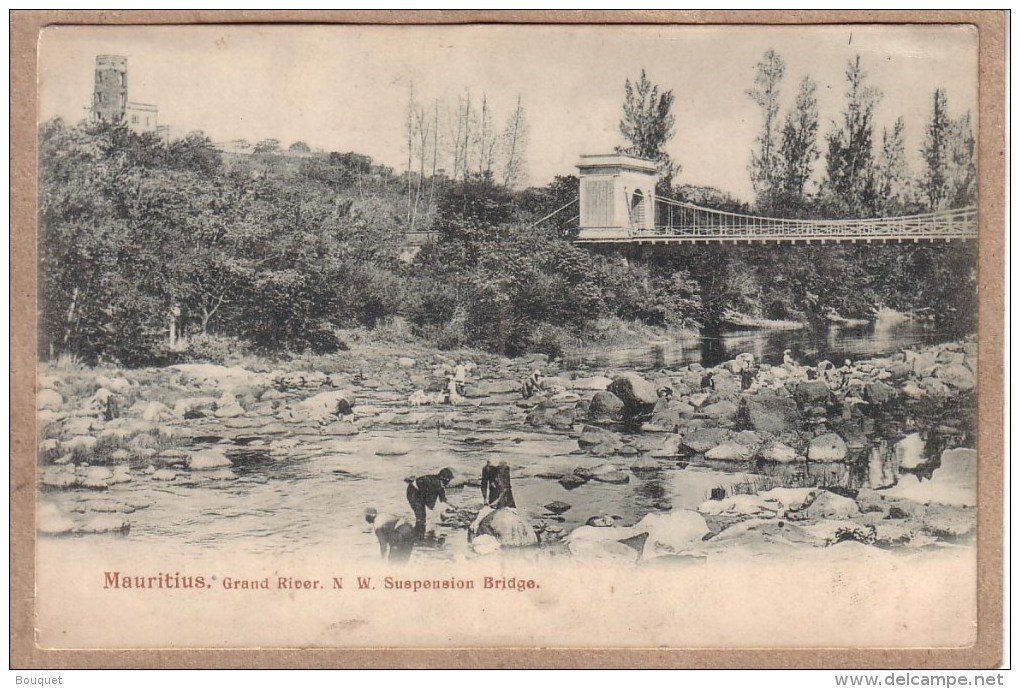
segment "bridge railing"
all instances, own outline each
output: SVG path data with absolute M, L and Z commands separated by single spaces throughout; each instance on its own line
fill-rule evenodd
M 632 236 L 636 238 L 651 238 L 732 239 L 792 240 L 801 239 L 836 240 L 874 239 L 883 240 L 956 239 L 977 237 L 977 208 L 972 207 L 900 217 L 828 220 L 824 219 L 791 219 L 754 216 L 711 209 L 669 199 L 657 199 L 669 209 L 659 215 L 668 222 L 653 229 L 633 231 Z

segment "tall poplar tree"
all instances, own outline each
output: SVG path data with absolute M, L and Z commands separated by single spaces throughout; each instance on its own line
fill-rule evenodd
M 787 114 L 782 132 L 782 141 L 779 152 L 780 180 L 784 206 L 801 206 L 805 203 L 806 185 L 813 172 L 813 166 L 819 157 L 819 150 L 817 146 L 818 119 L 817 86 L 812 78 L 805 76 L 801 81 L 793 110 Z
M 785 62 L 774 50 L 769 49 L 755 68 L 754 88 L 745 91 L 762 110 L 762 129 L 755 141 L 757 147 L 752 152 L 749 171 L 757 205 L 760 211 L 770 209 L 779 191 L 781 166 L 780 149 L 779 88 L 785 69 Z
M 877 89 L 866 84 L 866 73 L 861 66 L 860 55 L 848 62 L 846 76 L 848 85 L 846 106 L 842 126 L 835 125 L 827 137 L 828 144 L 825 187 L 833 210 L 837 210 L 846 215 L 860 217 L 876 212 L 875 174 L 873 155 L 873 125 L 874 107 L 882 95 Z

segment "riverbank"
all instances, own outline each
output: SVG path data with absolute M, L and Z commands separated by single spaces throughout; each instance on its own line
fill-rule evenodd
M 39 425 L 40 533 L 46 537 L 118 538 L 147 542 L 173 540 L 210 546 L 222 542 L 279 553 L 303 545 L 343 543 L 361 553 L 375 550 L 360 513 L 369 505 L 404 515 L 403 479 L 451 466 L 457 475 L 450 492 L 451 512 L 435 524 L 435 547 L 415 552 L 416 560 L 479 556 L 464 530 L 482 504 L 476 477 L 485 461 L 510 463 L 521 517 L 551 557 L 645 563 L 664 557 L 706 557 L 736 550 L 769 552 L 828 547 L 847 540 L 882 549 L 913 549 L 971 542 L 975 523 L 974 383 L 976 344 L 966 341 L 855 362 L 837 376 L 826 366 L 754 362 L 754 376 L 745 374 L 746 355 L 709 369 L 697 364 L 643 375 L 620 369 L 566 369 L 542 355 L 514 360 L 465 352 L 456 358 L 434 351 L 373 344 L 328 357 L 313 357 L 229 367 L 201 364 L 134 370 L 45 368 L 40 372 Z M 468 372 L 459 405 L 438 402 L 459 362 Z M 545 375 L 535 395 L 524 400 L 519 383 L 536 370 Z

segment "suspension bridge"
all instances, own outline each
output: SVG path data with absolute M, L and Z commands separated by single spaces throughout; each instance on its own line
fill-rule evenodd
M 658 177 L 654 162 L 623 155 L 585 155 L 579 164 L 580 184 L 577 243 L 637 244 L 644 243 L 771 243 L 924 242 L 972 240 L 978 237 L 977 208 L 971 207 L 908 216 L 855 219 L 792 219 L 749 215 L 712 209 L 681 201 L 656 196 L 655 187 Z M 571 202 L 548 218 L 575 204 Z

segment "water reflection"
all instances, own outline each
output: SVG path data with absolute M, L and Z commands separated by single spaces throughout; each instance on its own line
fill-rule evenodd
M 833 362 L 889 354 L 905 348 L 922 347 L 951 340 L 958 334 L 934 329 L 930 324 L 905 318 L 897 314 L 885 314 L 874 322 L 858 326 L 807 327 L 799 330 L 748 330 L 725 332 L 715 336 L 682 336 L 669 341 L 655 342 L 641 347 L 619 348 L 605 351 L 591 350 L 572 352 L 565 357 L 567 366 L 613 367 L 652 370 L 681 367 L 693 363 L 699 363 L 707 367 L 714 366 L 744 352 L 752 353 L 760 361 L 775 363 L 782 361 L 784 351 L 789 348 L 800 362 L 811 365 L 827 359 Z

